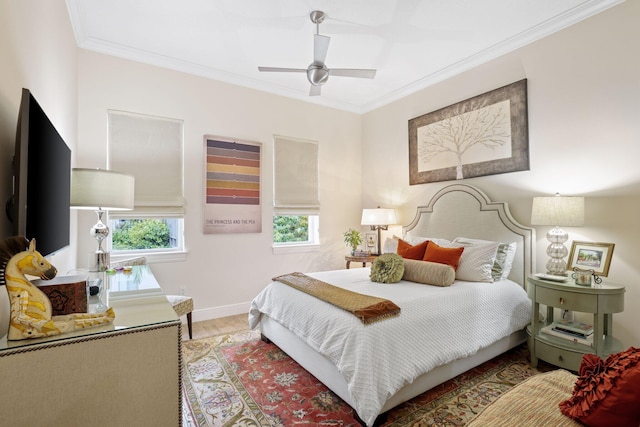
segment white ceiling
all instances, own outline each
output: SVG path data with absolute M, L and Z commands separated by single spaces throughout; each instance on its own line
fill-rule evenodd
M 192 74 L 358 113 L 364 113 L 450 77 L 596 14 L 624 0 L 133 0 L 66 0 L 78 46 L 85 49 L 164 67 Z M 378 72 L 374 80 L 332 76 L 322 88 L 322 97 L 309 97 L 309 84 L 304 73 L 260 73 L 257 66 L 305 68 L 313 61 L 313 37 L 317 29 L 308 16 L 312 10 L 321 10 L 328 16 L 319 28 L 320 34 L 331 37 L 326 63 L 329 68 L 375 68 Z

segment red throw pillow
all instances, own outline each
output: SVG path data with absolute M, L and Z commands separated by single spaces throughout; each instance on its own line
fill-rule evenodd
M 403 240 L 399 238 L 397 250 L 397 254 L 406 259 L 422 260 L 422 259 L 429 244 L 429 241 L 427 240 L 419 244 L 414 246 Z
M 454 248 L 445 248 L 438 245 L 431 241 L 424 254 L 423 260 L 433 262 L 450 265 L 456 271 L 460 260 L 464 247 Z
M 590 427 L 610 426 L 623 427 L 638 427 L 640 423 L 640 349 L 631 346 L 628 350 L 611 355 L 604 360 L 594 354 L 587 354 L 583 356 L 578 378 L 574 386 L 574 390 L 571 398 L 558 404 L 563 414 L 577 420 Z

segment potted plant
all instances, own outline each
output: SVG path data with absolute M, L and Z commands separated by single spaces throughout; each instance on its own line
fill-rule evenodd
M 359 231 L 352 229 L 347 230 L 349 231 L 344 232 L 343 237 L 344 235 L 344 241 L 346 245 L 352 248 L 351 254 L 353 255 L 358 247 L 363 241 L 361 233 Z

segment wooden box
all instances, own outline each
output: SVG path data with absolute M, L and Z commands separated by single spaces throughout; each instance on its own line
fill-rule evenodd
M 35 285 L 47 295 L 51 303 L 54 316 L 75 313 L 86 313 L 88 305 L 87 294 L 87 275 L 76 275 L 74 276 L 63 276 L 57 277 L 51 280 L 42 280 L 38 279 L 31 281 Z

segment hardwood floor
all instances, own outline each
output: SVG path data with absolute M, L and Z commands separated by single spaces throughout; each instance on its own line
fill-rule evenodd
M 248 322 L 248 314 L 241 314 L 232 316 L 193 323 L 193 339 L 203 338 L 208 336 L 212 336 L 236 332 L 249 329 Z M 182 337 L 184 341 L 189 339 L 187 326 L 183 324 Z

